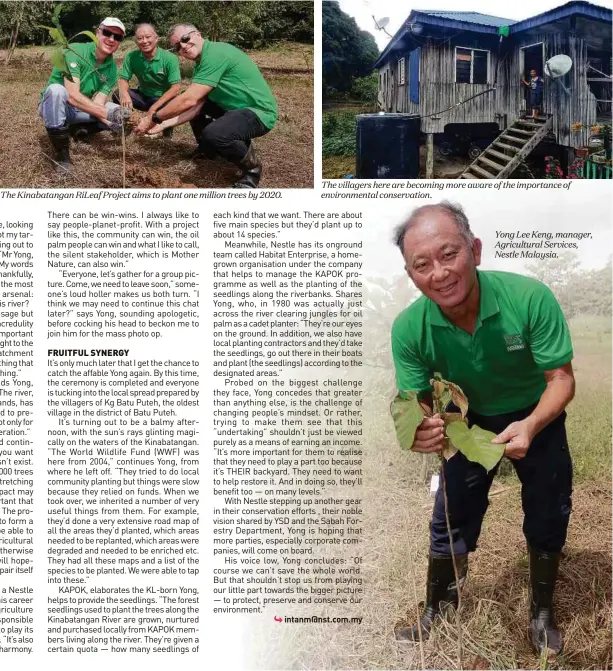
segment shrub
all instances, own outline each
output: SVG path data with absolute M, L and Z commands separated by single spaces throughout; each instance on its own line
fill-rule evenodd
M 378 74 L 375 72 L 370 75 L 354 79 L 351 88 L 351 94 L 352 98 L 369 103 L 373 103 L 377 100 L 378 86 Z
M 350 156 L 355 155 L 356 149 L 356 128 L 355 113 L 351 112 L 331 112 L 323 114 L 322 125 L 322 154 L 324 157 L 333 156 Z

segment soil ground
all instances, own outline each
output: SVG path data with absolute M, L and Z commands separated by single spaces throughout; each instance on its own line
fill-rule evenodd
M 434 178 L 447 179 L 456 179 L 467 168 L 471 161 L 468 157 L 460 156 L 456 156 L 442 157 L 435 148 L 434 171 Z M 349 174 L 355 174 L 355 169 L 356 163 L 355 156 L 339 157 L 334 156 L 322 158 L 322 177 L 325 179 L 340 179 Z M 422 145 L 420 148 L 420 175 L 422 178 L 425 174 L 425 149 Z
M 56 175 L 49 157 L 53 154 L 38 112 L 39 97 L 51 70 L 48 48 L 18 49 L 9 65 L 0 65 L 0 117 L 3 121 L 0 130 L 0 188 L 119 188 L 124 186 L 122 139 L 107 132 L 96 134 L 88 143 L 71 143 L 71 156 L 76 168 L 73 174 L 66 176 Z M 260 186 L 264 188 L 313 188 L 313 105 L 314 83 L 312 46 L 287 43 L 273 49 L 248 53 L 259 66 L 276 96 L 279 108 L 279 120 L 275 128 L 265 136 L 256 140 L 256 148 L 263 162 L 263 173 Z M 222 160 L 192 162 L 185 157 L 196 145 L 189 124 L 176 128 L 172 140 L 127 137 L 125 144 L 125 186 L 141 188 L 209 188 L 230 186 L 238 174 L 235 167 Z

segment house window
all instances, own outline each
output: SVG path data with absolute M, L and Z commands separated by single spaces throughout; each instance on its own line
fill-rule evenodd
M 456 47 L 456 83 L 486 84 L 488 79 L 488 69 L 489 51 L 484 50 Z
M 406 60 L 404 57 L 398 60 L 398 81 L 399 85 L 404 85 L 406 82 Z

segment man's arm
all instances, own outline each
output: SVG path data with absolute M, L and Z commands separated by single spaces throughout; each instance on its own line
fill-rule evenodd
M 200 84 L 191 84 L 183 93 L 177 96 L 167 105 L 157 113 L 162 121 L 176 117 L 204 102 L 207 96 L 213 89 L 213 87 Z M 146 117 L 144 117 L 134 131 L 138 136 L 146 133 L 155 125 L 151 118 L 153 113 L 150 110 Z
M 129 81 L 120 77 L 118 83 L 120 103 L 122 106 L 131 110 L 133 109 L 133 105 L 132 100 L 129 93 Z
M 91 100 L 81 93 L 79 80 L 71 81 L 64 78 L 64 85 L 68 93 L 68 102 L 73 106 L 80 110 L 89 114 L 103 121 L 107 119 L 107 109 L 104 103 L 107 97 L 105 94 L 97 93 L 92 100 Z
M 181 85 L 180 83 L 175 83 L 150 107 L 149 112 L 151 115 L 161 108 L 167 102 L 171 100 L 176 97 L 179 93 Z
M 204 103 L 204 101 L 199 104 L 191 108 L 185 112 L 175 117 L 163 121 L 159 124 L 149 128 L 146 134 L 154 135 L 168 128 L 171 128 L 187 122 L 196 117 L 200 112 Z
M 511 458 L 523 458 L 526 454 L 531 442 L 538 433 L 560 415 L 574 396 L 575 390 L 575 381 L 571 361 L 556 369 L 544 371 L 546 388 L 533 412 L 524 420 L 510 424 L 505 430 L 493 439 L 492 443 L 500 444 L 507 443 L 505 455 Z

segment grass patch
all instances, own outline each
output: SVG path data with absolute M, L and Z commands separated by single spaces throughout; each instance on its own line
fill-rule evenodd
M 576 381 L 576 396 L 568 410 L 567 430 L 570 449 L 573 460 L 575 481 L 579 481 L 599 478 L 611 469 L 611 337 L 609 324 L 609 334 L 594 330 L 588 331 L 585 327 L 597 324 L 602 318 L 583 318 L 571 321 L 571 329 L 575 351 L 573 365 Z
M 322 177 L 325 179 L 341 179 L 350 174 L 355 174 L 356 165 L 355 156 L 333 156 L 322 158 Z
M 323 113 L 322 122 L 322 157 L 339 156 L 355 156 L 356 150 L 356 112 L 340 110 L 342 111 L 327 112 Z

